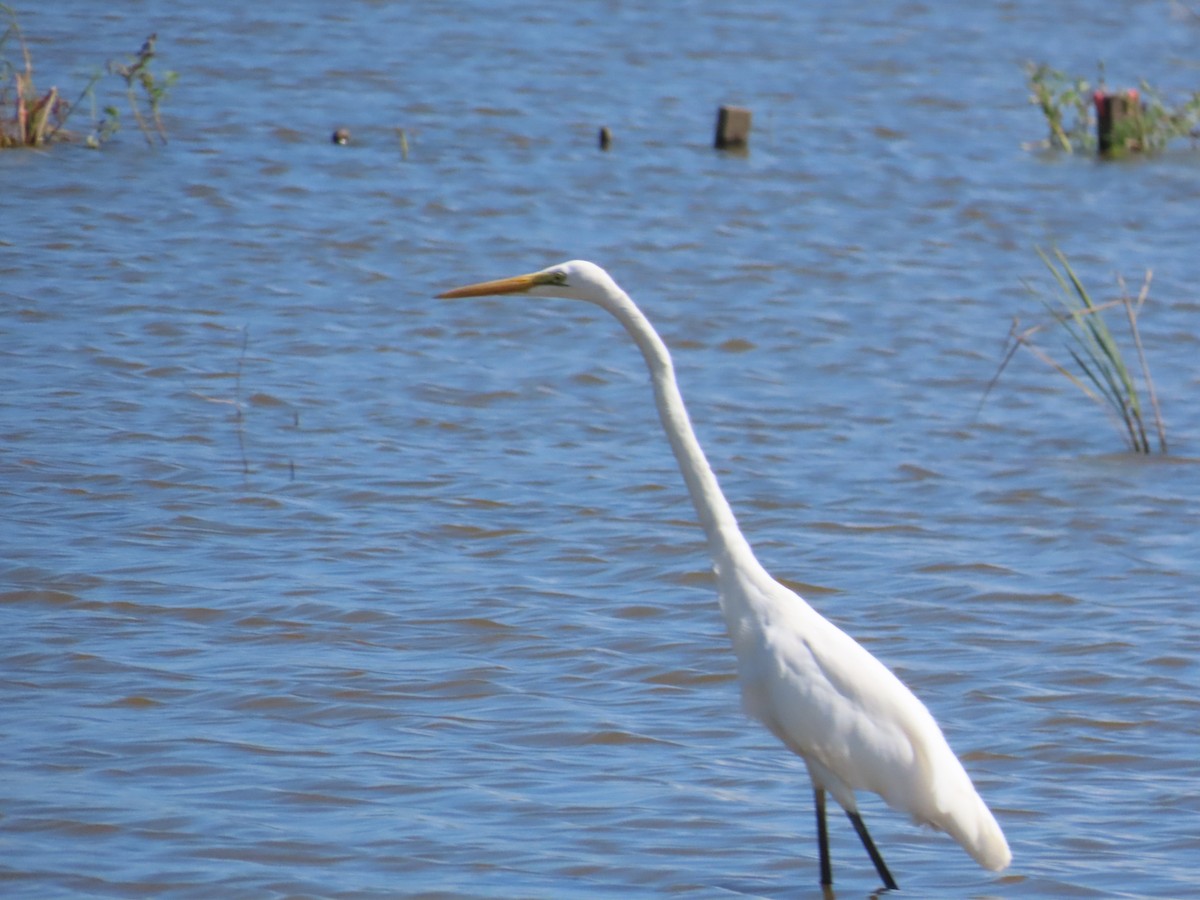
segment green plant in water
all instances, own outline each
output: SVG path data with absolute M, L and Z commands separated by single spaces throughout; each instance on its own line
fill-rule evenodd
M 1098 148 L 1096 107 L 1105 95 L 1104 65 L 1100 63 L 1098 83 L 1096 89 L 1084 78 L 1070 76 L 1043 63 L 1025 63 L 1026 80 L 1030 91 L 1030 102 L 1040 108 L 1049 129 L 1048 146 L 1070 153 L 1078 150 L 1095 152 Z M 1200 91 L 1194 92 L 1182 104 L 1171 106 L 1154 87 L 1142 79 L 1139 91 L 1133 90 L 1124 93 L 1136 107 L 1136 113 L 1114 123 L 1110 142 L 1111 154 L 1120 156 L 1129 151 L 1154 153 L 1163 151 L 1171 141 L 1182 138 L 1200 139 Z
M 1187 137 L 1194 141 L 1200 139 L 1200 91 L 1193 92 L 1188 100 L 1177 106 L 1169 106 L 1155 89 L 1143 80 L 1141 84 L 1141 116 L 1134 120 L 1132 137 L 1140 143 L 1141 149 L 1147 152 L 1159 152 L 1165 149 L 1169 142 L 1178 138 Z
M 1069 153 L 1077 149 L 1094 149 L 1096 142 L 1093 125 L 1091 87 L 1085 79 L 1073 78 L 1045 64 L 1025 63 L 1027 83 L 1031 93 L 1030 102 L 1038 106 L 1046 120 L 1050 132 L 1049 145 Z
M 109 61 L 109 71 L 125 80 L 127 98 L 136 121 L 148 144 L 153 144 L 155 133 L 164 145 L 167 139 L 161 116 L 161 104 L 169 90 L 177 80 L 177 73 L 167 70 L 160 81 L 151 70 L 151 64 L 156 54 L 155 49 L 157 37 L 156 32 L 148 37 L 135 57 L 126 63 Z M 139 86 L 145 98 L 148 114 L 143 116 L 137 93 Z
M 1062 252 L 1055 250 L 1052 258 L 1039 248 L 1037 252 L 1053 276 L 1059 289 L 1057 305 L 1043 298 L 1043 302 L 1056 324 L 1066 333 L 1066 349 L 1079 373 L 1073 372 L 1034 343 L 1034 337 L 1052 323 L 1042 323 L 1023 329 L 1015 318 L 1009 333 L 1006 352 L 998 370 L 984 392 L 984 400 L 1017 351 L 1023 347 L 1076 386 L 1089 398 L 1113 414 L 1131 449 L 1140 453 L 1152 453 L 1147 427 L 1147 414 L 1137 376 L 1127 363 L 1104 317 L 1106 311 L 1119 307 L 1124 309 L 1157 436 L 1159 452 L 1167 453 L 1165 428 L 1138 327 L 1138 315 L 1149 295 L 1152 274 L 1148 269 L 1137 298 L 1131 297 L 1122 278 L 1117 277 L 1122 293 L 1118 299 L 1096 304 Z
M 104 118 L 96 120 L 94 95 L 91 95 L 93 110 L 92 118 L 95 125 L 93 132 L 86 137 L 85 142 L 89 148 L 98 149 L 105 143 L 120 129 L 120 111 L 115 105 L 107 105 L 104 110 Z

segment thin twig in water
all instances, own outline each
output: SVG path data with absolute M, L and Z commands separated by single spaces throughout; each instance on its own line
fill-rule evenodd
M 241 382 L 243 369 L 248 343 L 248 326 L 244 326 L 241 354 L 238 360 L 235 381 L 235 401 L 238 443 L 241 457 L 243 475 L 248 477 L 249 471 L 244 439 L 244 423 L 243 406 L 241 400 Z
M 207 402 L 232 406 L 234 410 L 235 422 L 235 431 L 237 438 L 242 471 L 244 477 L 250 474 L 244 436 L 244 421 L 243 404 L 241 398 L 241 379 L 248 346 L 248 326 L 244 326 L 241 351 L 235 371 L 235 389 L 233 398 L 215 397 L 195 391 L 191 392 Z
M 1165 425 L 1163 420 L 1155 386 L 1149 370 L 1137 322 L 1137 316 L 1148 297 L 1153 274 L 1151 270 L 1147 269 L 1143 283 L 1135 302 L 1130 299 L 1123 277 L 1117 276 L 1122 292 L 1122 297 L 1139 361 L 1154 415 L 1159 442 L 1160 452 L 1166 453 L 1168 449 L 1165 432 Z

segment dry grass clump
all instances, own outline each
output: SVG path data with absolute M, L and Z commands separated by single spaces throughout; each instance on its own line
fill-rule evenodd
M 32 59 L 13 11 L 6 6 L 0 5 L 0 11 L 7 15 L 10 21 L 0 40 L 0 109 L 12 111 L 11 119 L 0 114 L 0 148 L 41 145 L 60 128 L 66 114 L 66 105 L 55 86 L 42 95 L 34 86 Z M 10 41 L 15 41 L 20 51 L 21 67 L 14 66 L 3 54 Z

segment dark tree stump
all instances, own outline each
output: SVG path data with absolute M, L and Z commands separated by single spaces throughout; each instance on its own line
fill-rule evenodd
M 1138 90 L 1131 89 L 1123 92 L 1113 93 L 1097 90 L 1093 96 L 1097 117 L 1098 154 L 1105 156 L 1142 150 L 1140 135 L 1140 124 L 1142 110 Z

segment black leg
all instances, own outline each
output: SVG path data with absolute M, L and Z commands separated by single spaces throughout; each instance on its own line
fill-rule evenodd
M 819 787 L 814 787 L 814 793 L 820 861 L 820 884 L 824 886 L 832 885 L 832 876 L 826 820 L 826 793 L 824 789 Z
M 858 813 L 847 811 L 847 814 L 882 880 L 886 889 L 895 891 L 898 887 L 869 834 L 866 827 Z

